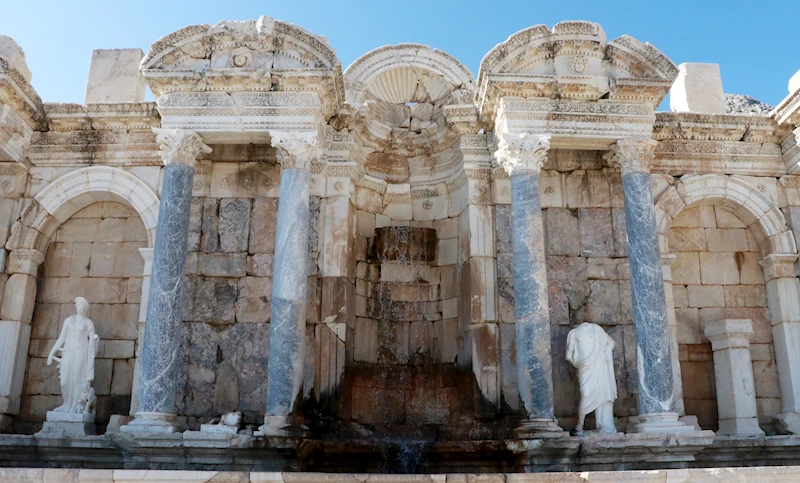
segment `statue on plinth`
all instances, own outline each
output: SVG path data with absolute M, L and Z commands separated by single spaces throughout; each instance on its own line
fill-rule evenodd
M 46 364 L 50 365 L 54 360 L 59 363 L 59 371 L 60 383 L 63 399 L 63 404 L 51 412 L 55 413 L 86 414 L 94 414 L 96 398 L 92 384 L 94 377 L 94 361 L 97 353 L 99 338 L 95 331 L 94 323 L 86 316 L 89 309 L 89 302 L 84 297 L 76 297 L 75 302 L 77 314 L 70 316 L 65 320 L 60 334 L 49 354 Z M 61 357 L 55 356 L 60 351 Z
M 611 434 L 617 432 L 614 422 L 613 411 L 613 404 L 617 397 L 617 390 L 614 372 L 612 351 L 615 345 L 614 341 L 599 325 L 591 323 L 584 323 L 569 332 L 567 339 L 567 354 L 566 358 L 578 371 L 581 399 L 578 411 L 578 423 L 576 427 L 576 435 L 584 435 L 583 426 L 586 415 L 594 411 L 597 429 L 599 433 Z

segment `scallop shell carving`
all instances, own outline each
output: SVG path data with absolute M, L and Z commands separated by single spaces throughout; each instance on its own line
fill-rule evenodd
M 451 89 L 448 83 L 437 77 L 432 77 L 424 74 L 420 75 L 413 67 L 399 67 L 384 72 L 375 77 L 369 84 L 369 91 L 378 99 L 393 103 L 424 102 L 435 101 L 447 94 Z

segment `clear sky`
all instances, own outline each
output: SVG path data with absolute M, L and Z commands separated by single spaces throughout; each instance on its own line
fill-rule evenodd
M 300 25 L 316 34 L 327 36 L 345 68 L 365 52 L 380 46 L 405 42 L 423 43 L 448 52 L 467 66 L 477 76 L 480 60 L 492 47 L 520 29 L 537 24 L 552 26 L 561 20 L 588 20 L 600 23 L 610 40 L 626 33 L 657 47 L 677 64 L 684 62 L 720 63 L 725 93 L 747 94 L 769 104 L 775 105 L 787 95 L 788 79 L 800 69 L 800 50 L 798 46 L 798 0 L 763 0 L 759 2 L 738 0 L 672 0 L 663 2 L 623 0 L 482 1 L 354 0 L 213 1 L 129 0 L 83 1 L 49 0 L 1 0 L 0 5 L 0 34 L 11 35 L 24 50 L 33 76 L 32 83 L 44 101 L 82 102 L 92 49 L 138 47 L 147 52 L 154 41 L 184 26 L 230 20 L 256 19 L 263 14 Z

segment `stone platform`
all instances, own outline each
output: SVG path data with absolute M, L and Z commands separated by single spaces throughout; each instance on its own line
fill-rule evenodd
M 717 437 L 707 431 L 668 434 L 664 433 L 599 435 L 548 440 L 462 441 L 437 442 L 365 439 L 325 440 L 203 433 L 189 431 L 182 433 L 146 435 L 115 433 L 102 436 L 0 435 L 0 467 L 17 467 L 107 469 L 232 471 L 297 471 L 339 473 L 522 473 L 682 469 L 710 467 L 767 466 L 800 465 L 800 436 L 776 436 L 741 438 Z
M 172 471 L 57 469 L 20 468 L 0 469 L 0 483 L 18 482 L 41 483 L 54 481 L 84 483 L 180 482 L 184 483 L 219 482 L 254 483 L 307 483 L 324 481 L 328 483 L 374 482 L 387 483 L 447 483 L 451 482 L 544 483 L 570 483 L 634 481 L 644 483 L 680 482 L 685 483 L 744 481 L 759 481 L 763 483 L 795 481 L 800 480 L 800 466 L 778 466 L 771 467 L 692 469 L 641 471 L 521 474 L 515 473 L 475 474 L 415 474 L 409 475 L 305 473 L 203 471 Z

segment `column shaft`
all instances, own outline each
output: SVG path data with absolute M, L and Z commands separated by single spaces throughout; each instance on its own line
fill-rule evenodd
M 502 133 L 499 149 L 496 153 L 498 161 L 509 174 L 511 181 L 511 209 L 515 304 L 517 380 L 520 397 L 528 417 L 514 432 L 517 438 L 556 438 L 568 435 L 558 425 L 554 415 L 550 324 L 543 225 L 539 191 L 539 174 L 549 149 L 549 136 Z
M 631 278 L 631 290 L 636 344 L 639 387 L 639 414 L 675 412 L 671 351 L 662 271 L 649 173 L 636 172 L 622 176 L 624 195 Z
M 544 248 L 542 215 L 538 190 L 539 174 L 518 174 L 511 178 L 511 188 L 512 248 L 513 252 L 518 385 L 523 404 L 531 419 L 554 419 L 551 359 L 551 341 L 545 255 Z
M 194 168 L 180 164 L 168 164 L 164 169 L 163 190 L 153 256 L 153 268 L 151 278 L 143 352 L 138 411 L 175 414 L 175 397 L 180 327 L 182 320 L 182 305 L 190 212 Z
M 279 203 L 276 236 L 270 329 L 270 340 L 266 415 L 271 416 L 289 417 L 302 381 L 306 314 L 309 212 L 309 192 L 310 172 L 300 169 L 285 169 L 281 171 L 280 191 L 281 195 Z
M 134 421 L 120 429 L 125 432 L 175 432 L 178 428 L 174 421 L 181 326 L 183 319 L 183 298 L 191 203 L 196 156 L 201 152 L 211 152 L 196 133 L 179 130 L 154 129 L 162 146 L 162 157 L 165 164 L 157 230 L 154 244 L 144 339 L 142 351 L 138 406 Z

